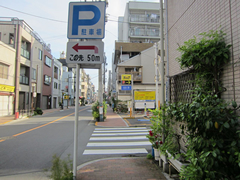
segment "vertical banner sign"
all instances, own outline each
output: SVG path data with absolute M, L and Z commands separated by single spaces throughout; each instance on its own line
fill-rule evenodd
M 105 15 L 106 3 L 107 2 L 104 1 L 100 2 L 70 2 L 69 5 L 68 26 L 68 30 L 67 37 L 70 39 L 103 39 L 105 34 Z

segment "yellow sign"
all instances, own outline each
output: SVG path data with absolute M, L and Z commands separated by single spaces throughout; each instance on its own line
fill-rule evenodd
M 131 79 L 131 75 L 129 74 L 122 74 L 121 76 L 121 80 L 124 81 L 130 81 Z
M 16 87 L 12 86 L 4 85 L 0 84 L 0 91 L 13 92 L 14 92 L 15 88 Z
M 143 101 L 148 100 L 152 100 L 150 101 L 155 100 L 155 91 L 135 91 L 134 94 L 134 99 L 139 101 L 140 100 L 145 100 Z
M 69 95 L 65 95 L 64 98 L 65 99 L 69 99 Z

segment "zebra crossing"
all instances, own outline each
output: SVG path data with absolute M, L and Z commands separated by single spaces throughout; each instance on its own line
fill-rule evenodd
M 95 128 L 95 129 L 90 138 L 85 150 L 84 149 L 83 155 L 101 155 L 132 154 L 130 155 L 139 154 L 146 154 L 149 152 L 147 151 L 151 149 L 151 144 L 146 136 L 147 135 L 149 130 L 145 127 L 129 127 L 125 128 Z

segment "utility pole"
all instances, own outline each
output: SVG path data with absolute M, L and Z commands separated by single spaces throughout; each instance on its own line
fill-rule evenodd
M 158 47 L 157 43 L 154 44 L 155 50 L 155 69 L 156 83 L 156 91 L 155 89 L 156 93 L 155 91 L 156 95 L 155 99 L 156 105 L 156 109 L 160 108 L 158 106 L 158 87 L 159 75 L 158 71 L 159 73 L 158 68 L 158 53 L 157 55 L 158 51 Z

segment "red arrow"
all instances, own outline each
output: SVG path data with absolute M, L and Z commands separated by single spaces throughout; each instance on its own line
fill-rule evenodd
M 94 46 L 78 46 L 78 43 L 72 47 L 77 53 L 79 49 L 80 50 L 94 50 L 95 53 L 98 53 L 98 47 Z

